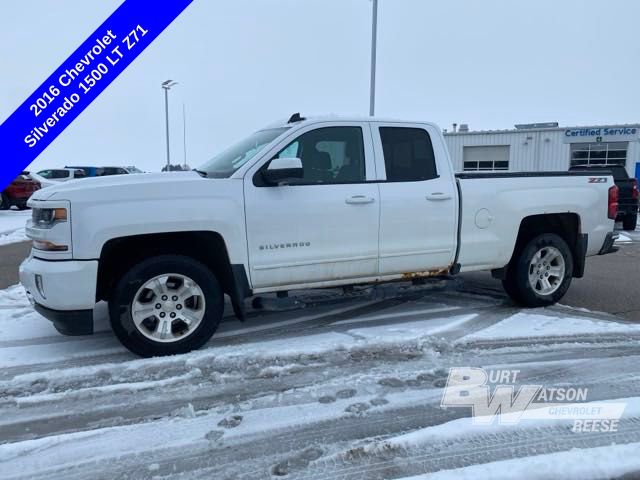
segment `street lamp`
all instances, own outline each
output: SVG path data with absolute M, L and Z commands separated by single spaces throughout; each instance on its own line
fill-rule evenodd
M 378 0 L 373 0 L 372 21 L 372 32 L 371 55 L 371 66 L 370 89 L 370 106 L 369 115 L 374 116 L 375 109 L 376 65 L 377 34 L 377 22 Z
M 185 169 L 187 165 L 187 153 L 186 132 L 186 109 L 184 101 L 182 106 L 183 108 L 183 144 L 184 164 Z
M 167 171 L 170 171 L 170 154 L 169 131 L 169 124 L 168 101 L 168 93 L 170 89 L 178 83 L 171 80 L 167 80 L 161 84 L 163 90 L 165 94 L 165 109 L 166 131 L 166 143 L 167 165 Z

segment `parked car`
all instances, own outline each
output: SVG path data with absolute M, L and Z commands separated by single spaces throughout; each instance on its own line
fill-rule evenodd
M 624 230 L 631 231 L 636 230 L 639 207 L 639 195 L 638 180 L 629 176 L 625 167 L 621 165 L 597 165 L 592 164 L 588 165 L 570 167 L 570 171 L 574 171 L 583 170 L 592 172 L 596 170 L 605 171 L 611 171 L 616 185 L 619 189 L 618 208 L 618 214 L 616 220 L 622 222 Z
M 244 299 L 257 293 L 417 279 L 489 269 L 516 303 L 529 307 L 550 305 L 564 297 L 573 277 L 583 277 L 586 257 L 614 251 L 618 188 L 609 173 L 565 172 L 454 174 L 442 133 L 435 124 L 367 119 L 304 119 L 295 114 L 289 121 L 252 134 L 194 171 L 126 176 L 121 179 L 102 178 L 64 184 L 37 195 L 29 202 L 35 211 L 26 232 L 33 241 L 32 255 L 20 266 L 20 279 L 36 309 L 65 334 L 92 334 L 95 302 L 107 300 L 114 333 L 129 350 L 144 356 L 181 353 L 203 346 L 216 331 L 222 317 L 226 293 L 238 318 L 245 319 Z
M 84 171 L 86 176 L 88 177 L 92 177 L 101 176 L 103 172 L 101 168 L 100 167 L 86 166 L 68 166 L 64 168 L 66 168 L 79 169 Z
M 80 169 L 71 169 L 66 168 L 62 169 L 54 169 L 44 170 L 37 173 L 30 172 L 30 176 L 40 183 L 42 188 L 44 188 L 55 185 L 65 181 L 83 178 L 87 178 L 84 171 Z
M 24 171 L 0 193 L 0 210 L 6 210 L 15 205 L 18 209 L 23 210 L 27 208 L 27 202 L 33 193 L 40 189 L 41 187 L 40 183 L 30 177 L 29 171 Z
M 32 179 L 40 183 L 42 189 L 51 186 L 58 185 L 60 182 L 53 180 L 48 179 L 41 176 L 38 173 L 30 172 L 29 175 Z
M 122 175 L 131 173 L 124 167 L 104 167 L 82 166 L 69 166 L 64 168 L 66 168 L 83 170 L 88 177 L 95 177 L 115 175 Z
M 145 172 L 134 166 L 125 166 L 124 168 L 129 172 L 127 173 L 134 174 L 145 173 Z
M 83 169 L 65 167 L 60 169 L 50 169 L 44 170 L 37 172 L 38 175 L 48 180 L 61 181 L 67 181 L 75 179 L 84 178 L 88 177 Z

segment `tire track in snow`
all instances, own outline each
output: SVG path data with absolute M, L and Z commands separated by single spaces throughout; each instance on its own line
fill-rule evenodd
M 414 301 L 422 299 L 423 293 L 418 295 L 409 295 L 399 298 L 388 298 L 377 301 L 361 302 L 354 305 L 338 308 L 316 314 L 312 313 L 296 320 L 293 324 L 278 324 L 272 327 L 268 325 L 258 325 L 256 330 L 250 330 L 240 326 L 241 332 L 225 331 L 220 337 L 214 336 L 202 351 L 209 347 L 242 345 L 255 340 L 258 333 L 262 342 L 274 339 L 298 338 L 330 331 L 341 332 L 353 327 L 348 325 L 333 325 L 337 322 L 382 311 Z M 0 380 L 8 380 L 22 374 L 60 370 L 81 366 L 126 362 L 138 358 L 118 345 L 112 334 L 106 334 L 96 337 L 83 337 L 79 340 L 74 338 L 64 345 L 71 351 L 78 348 L 82 349 L 82 342 L 89 342 L 88 350 L 94 342 L 113 338 L 113 348 L 122 352 L 92 355 L 91 351 L 81 352 L 73 351 L 77 358 L 68 358 L 63 360 L 6 367 L 0 371 Z M 357 326 L 373 326 L 407 322 L 407 316 L 388 320 L 375 319 Z M 476 307 L 456 309 L 453 313 L 457 315 L 478 312 Z M 425 320 L 443 316 L 436 311 L 420 316 Z M 40 346 L 39 342 L 28 346 Z M 307 313 L 304 309 L 300 313 Z M 38 353 L 34 349 L 34 356 Z
M 573 448 L 590 448 L 613 444 L 635 443 L 640 439 L 640 416 L 620 420 L 619 430 L 615 432 L 583 433 L 573 433 L 570 426 L 543 427 L 500 433 L 473 435 L 469 437 L 437 442 L 423 448 L 393 448 L 374 453 L 370 453 L 360 450 L 349 452 L 334 461 L 317 461 L 310 465 L 309 471 L 288 478 L 303 478 L 311 480 L 336 480 L 367 479 L 373 480 L 406 477 L 490 462 L 569 450 Z
M 10 425 L 3 425 L 2 429 L 8 439 L 12 441 L 23 440 L 32 435 L 40 437 L 47 434 L 56 434 L 93 429 L 97 426 L 115 426 L 147 421 L 168 416 L 169 412 L 185 406 L 185 399 L 153 405 L 148 399 L 142 398 L 138 399 L 134 396 L 112 404 L 112 408 L 96 409 L 86 413 L 84 425 L 82 414 L 75 416 L 72 424 L 65 423 L 65 416 L 56 417 L 52 416 Z M 218 408 L 233 399 L 235 405 L 239 402 L 252 400 L 251 395 L 246 396 L 247 392 L 261 392 L 260 395 L 266 396 L 298 390 L 301 385 L 309 385 L 310 379 L 300 373 L 287 377 L 275 379 L 263 379 L 247 378 L 239 380 L 236 386 L 241 388 L 217 391 L 213 397 L 191 398 L 191 402 L 196 410 Z M 359 390 L 365 390 L 369 398 L 384 398 L 387 393 L 419 389 L 428 397 L 437 397 L 437 402 L 423 405 L 422 408 L 430 408 L 433 413 L 439 411 L 439 391 L 444 382 L 447 372 L 435 375 L 427 381 L 409 389 L 409 382 L 405 377 L 397 378 L 399 365 L 394 363 L 380 369 L 371 377 L 371 382 L 377 390 L 371 390 L 359 385 Z M 598 377 L 594 374 L 594 380 L 588 383 L 580 383 L 581 387 L 589 388 L 591 401 L 595 398 L 608 398 L 615 393 L 616 398 L 636 394 L 636 385 L 627 381 L 631 377 L 638 376 L 640 368 L 636 358 L 630 358 L 624 367 L 631 371 L 612 377 Z M 522 370 L 525 383 L 542 383 L 549 387 L 559 384 L 576 384 L 576 378 L 580 378 L 581 364 L 576 364 L 565 376 L 557 373 L 562 370 L 562 362 L 555 361 L 545 370 L 538 360 L 530 375 L 522 365 L 516 365 Z M 342 384 L 347 385 L 354 384 L 353 380 L 347 377 L 340 381 L 340 372 L 345 372 L 342 364 L 334 367 L 336 377 L 328 380 L 329 386 L 325 388 L 320 384 L 316 386 L 318 393 L 315 400 L 322 394 L 331 389 L 331 385 Z M 396 375 L 395 387 L 381 386 L 379 381 L 392 375 Z M 302 402 L 308 408 L 314 400 L 308 395 L 297 393 L 297 401 Z M 375 366 L 376 359 L 363 365 L 353 366 L 354 373 Z M 603 359 L 596 370 L 605 371 L 613 363 L 610 359 Z M 419 360 L 415 360 L 406 370 L 415 373 Z M 297 439 L 302 440 L 297 430 L 288 433 Z M 79 411 L 73 404 L 63 405 L 72 411 Z M 283 405 L 282 398 L 278 398 L 274 405 Z M 53 404 L 48 410 L 55 412 L 58 408 Z M 97 398 L 96 403 L 101 405 L 101 398 Z M 547 380 L 554 380 L 553 384 L 546 383 Z M 211 403 L 212 398 L 219 401 Z M 441 418 L 439 413 L 434 418 Z M 268 407 L 268 403 L 260 406 Z

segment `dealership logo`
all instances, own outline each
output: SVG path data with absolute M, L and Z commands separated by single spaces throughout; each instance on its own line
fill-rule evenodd
M 603 143 L 609 141 L 637 141 L 640 135 L 640 129 L 636 126 L 627 126 L 623 127 L 605 127 L 583 128 L 568 129 L 564 130 L 563 143 L 575 143 L 588 142 Z
M 635 135 L 638 133 L 638 129 L 634 127 L 622 127 L 620 128 L 594 128 L 572 129 L 565 130 L 565 136 L 570 137 L 595 137 L 600 139 L 601 142 L 603 136 L 622 136 Z
M 473 367 L 456 367 L 450 369 L 441 402 L 442 408 L 470 408 L 473 425 L 491 425 L 495 422 L 506 425 L 514 425 L 526 420 L 565 420 L 573 422 L 572 431 L 577 432 L 608 432 L 617 431 L 626 404 L 622 402 L 587 402 L 588 389 L 573 387 L 547 387 L 537 384 L 518 384 L 520 370 L 488 369 Z

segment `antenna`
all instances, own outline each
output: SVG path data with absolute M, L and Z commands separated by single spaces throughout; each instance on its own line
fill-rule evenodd
M 306 120 L 306 118 L 300 116 L 300 113 L 294 113 L 289 119 L 287 123 L 295 123 Z

